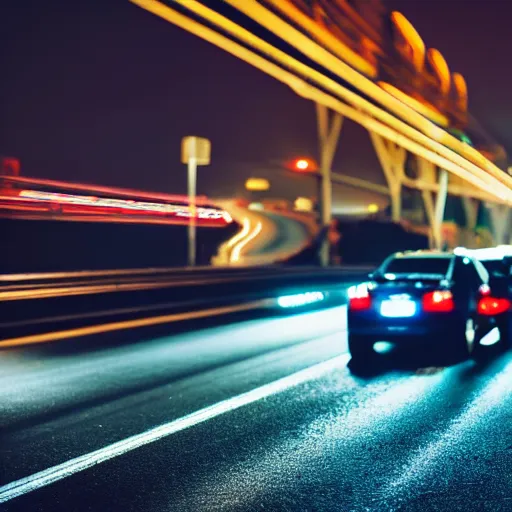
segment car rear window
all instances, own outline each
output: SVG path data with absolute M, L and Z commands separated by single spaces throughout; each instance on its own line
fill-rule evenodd
M 409 258 L 405 257 L 395 258 L 388 263 L 386 267 L 382 269 L 382 272 L 397 274 L 406 274 L 441 275 L 446 275 L 448 271 L 451 260 L 451 258 L 429 258 L 413 257 Z
M 501 260 L 488 260 L 486 261 L 481 261 L 481 262 L 489 273 L 491 275 L 498 277 L 505 277 L 509 275 L 510 270 L 506 264 Z

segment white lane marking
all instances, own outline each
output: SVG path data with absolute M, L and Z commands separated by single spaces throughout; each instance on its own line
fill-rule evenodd
M 438 391 L 435 387 L 444 382 L 441 374 L 431 377 L 414 377 L 379 381 L 363 386 L 346 374 L 340 372 L 332 377 L 323 392 L 323 398 L 329 401 L 336 395 L 337 402 L 294 435 L 274 441 L 261 452 L 256 450 L 248 457 L 227 468 L 218 469 L 189 489 L 186 503 L 179 501 L 173 505 L 175 510 L 201 510 L 200 499 L 214 504 L 219 496 L 240 496 L 236 503 L 240 509 L 251 509 L 250 503 L 258 499 L 259 491 L 272 483 L 273 493 L 287 493 L 287 489 L 296 485 L 298 474 L 313 473 L 326 465 L 336 452 L 351 453 L 361 445 L 361 439 L 368 439 L 374 432 L 378 436 L 388 428 L 390 422 L 399 423 L 405 417 L 411 416 L 411 407 L 415 407 L 425 399 L 426 393 L 431 396 Z
M 136 449 L 241 407 L 255 402 L 321 376 L 347 363 L 350 358 L 350 354 L 343 354 L 297 372 L 293 374 L 234 397 L 228 399 L 142 433 L 127 438 L 97 450 L 0 487 L 0 504 L 58 481 Z

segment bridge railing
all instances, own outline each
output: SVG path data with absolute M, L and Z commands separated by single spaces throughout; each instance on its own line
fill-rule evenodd
M 0 285 L 0 318 L 5 319 L 0 324 L 0 348 L 116 333 L 139 333 L 148 328 L 157 329 L 164 336 L 171 324 L 230 316 L 278 315 L 340 305 L 345 302 L 345 289 L 350 285 L 365 279 L 372 267 L 342 267 L 325 269 L 314 267 L 292 268 L 277 266 L 250 269 L 238 268 L 219 269 L 201 268 L 192 270 L 160 269 L 156 272 L 136 268 L 130 273 L 117 271 L 69 273 L 2 275 Z

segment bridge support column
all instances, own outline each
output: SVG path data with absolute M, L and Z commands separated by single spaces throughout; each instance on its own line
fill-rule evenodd
M 478 210 L 479 205 L 478 200 L 468 197 L 462 197 L 462 201 L 466 219 L 466 228 L 472 232 L 474 232 L 477 224 Z
M 430 233 L 429 242 L 430 248 L 436 248 L 440 247 L 441 243 L 440 239 L 438 238 L 434 228 L 435 224 L 435 215 L 436 207 L 433 193 L 429 190 L 422 189 L 421 192 L 423 202 L 428 223 L 430 227 Z M 419 176 L 421 180 L 427 183 L 436 183 L 436 166 L 431 162 L 419 157 L 417 157 Z
M 402 212 L 402 200 L 401 196 L 403 179 L 405 174 L 405 164 L 407 153 L 404 148 L 392 142 L 373 132 L 370 132 L 371 139 L 388 184 L 391 199 L 392 219 L 394 223 L 400 221 Z
M 327 225 L 331 222 L 332 214 L 332 183 L 331 168 L 334 156 L 338 145 L 343 119 L 339 113 L 333 113 L 330 117 L 329 110 L 325 106 L 317 103 L 316 107 L 320 156 L 320 218 L 322 227 Z M 321 249 L 321 261 L 323 266 L 329 265 L 329 243 L 326 239 Z
M 447 197 L 448 185 L 448 172 L 444 169 L 439 169 L 439 190 L 436 198 L 435 213 L 434 224 L 433 229 L 434 233 L 434 237 L 437 241 L 437 248 L 442 249 L 442 233 L 441 229 L 444 218 Z
M 510 213 L 510 208 L 506 205 L 498 204 L 494 204 L 489 207 L 493 228 L 493 233 L 496 246 L 502 244 L 507 244 L 510 240 L 510 236 L 507 232 L 509 227 Z
M 440 168 L 439 173 L 438 191 L 435 199 L 432 191 L 428 190 L 422 190 L 421 192 L 425 210 L 431 231 L 431 238 L 430 240 L 431 248 L 442 249 L 442 234 L 441 229 L 444 217 L 448 188 L 448 174 L 446 170 Z M 418 164 L 420 179 L 427 183 L 436 183 L 437 179 L 436 174 L 436 166 L 432 163 L 421 158 L 418 158 Z
M 477 222 L 478 216 L 479 202 L 478 200 L 470 197 L 462 197 L 462 202 L 465 214 L 466 222 L 465 226 L 469 236 L 468 236 L 467 240 L 468 242 L 467 246 L 472 248 L 475 244 L 475 239 Z

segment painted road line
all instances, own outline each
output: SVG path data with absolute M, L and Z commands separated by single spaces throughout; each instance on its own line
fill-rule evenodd
M 276 305 L 276 299 L 264 299 L 243 304 L 229 306 L 205 309 L 198 311 L 171 314 L 154 317 L 108 323 L 85 327 L 55 331 L 0 340 L 0 349 L 33 344 L 53 342 L 67 339 L 92 335 L 102 334 L 115 331 L 152 326 L 181 321 L 192 320 L 217 316 L 225 314 L 247 311 Z
M 191 276 L 180 280 L 174 279 L 144 280 L 136 279 L 93 284 L 83 283 L 69 283 L 51 287 L 45 286 L 1 287 L 0 292 L 0 302 L 5 302 L 25 300 L 32 300 L 95 294 L 102 294 L 118 292 L 127 292 L 193 286 L 207 286 L 230 283 L 259 281 L 262 277 L 271 280 L 280 279 L 285 275 L 294 275 L 290 272 L 286 271 L 277 272 L 272 271 L 259 274 L 240 273 L 231 275 L 220 275 L 208 278 Z M 300 273 L 297 273 L 297 278 L 300 278 Z M 345 283 L 348 278 L 344 278 Z
M 183 287 L 190 286 L 222 284 L 241 281 L 240 276 L 221 277 L 210 278 L 206 281 L 202 278 L 195 278 L 191 277 L 180 281 L 175 279 L 166 280 L 148 281 L 116 282 L 109 284 L 83 285 L 79 286 L 74 285 L 63 287 L 39 288 L 19 289 L 12 291 L 0 291 L 0 301 L 30 300 L 91 294 L 100 294 L 117 292 L 141 291 L 146 290 Z M 282 276 L 271 274 L 268 278 L 277 278 Z M 261 276 L 255 275 L 252 280 L 256 280 Z
M 178 419 L 117 442 L 97 450 L 0 487 L 0 503 L 6 502 L 61 480 L 75 474 L 149 444 L 224 414 L 301 384 L 320 377 L 346 364 L 350 358 L 349 354 L 343 354 L 302 370 L 283 378 L 207 407 Z
M 54 272 L 36 273 L 27 273 L 5 274 L 0 275 L 0 282 L 27 281 L 31 280 L 81 278 L 86 277 L 121 276 L 126 275 L 130 277 L 136 274 L 138 275 L 164 273 L 175 273 L 184 271 L 187 272 L 188 268 L 170 267 L 156 267 L 154 268 L 117 269 L 107 270 L 89 271 Z M 201 269 L 210 267 L 195 267 Z

